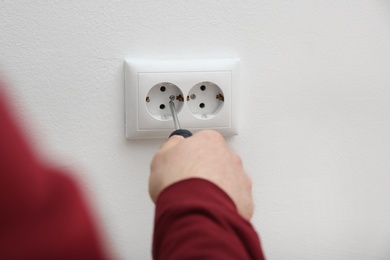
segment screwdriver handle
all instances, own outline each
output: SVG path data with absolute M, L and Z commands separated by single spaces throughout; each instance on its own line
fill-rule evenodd
M 192 134 L 189 130 L 183 129 L 178 129 L 174 131 L 170 134 L 169 138 L 175 135 L 183 136 L 185 138 L 192 136 Z

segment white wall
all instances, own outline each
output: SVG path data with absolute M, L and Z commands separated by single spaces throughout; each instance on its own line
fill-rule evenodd
M 241 75 L 240 134 L 227 140 L 242 157 L 246 168 L 253 179 L 257 209 L 253 221 L 260 234 L 266 255 L 271 259 L 390 259 L 390 1 L 240 1 L 181 1 L 177 0 L 159 1 L 144 0 L 122 1 L 42 1 L 0 1 L 0 69 L 12 84 L 10 92 L 18 101 L 18 113 L 29 125 L 33 138 L 44 154 L 79 175 L 98 211 L 108 238 L 107 242 L 115 257 L 122 259 L 150 259 L 153 207 L 147 195 L 147 184 L 149 161 L 163 140 L 129 141 L 124 140 L 124 90 L 123 59 L 130 57 L 174 57 L 241 57 Z

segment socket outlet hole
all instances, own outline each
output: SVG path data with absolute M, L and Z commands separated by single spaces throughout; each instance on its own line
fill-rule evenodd
M 222 108 L 224 104 L 224 95 L 220 87 L 216 84 L 212 82 L 204 81 L 206 82 L 201 82 L 193 86 L 190 90 L 187 99 L 187 106 L 191 114 L 197 118 L 205 120 L 210 119 L 218 115 Z
M 148 111 L 151 116 L 156 119 L 161 121 L 165 121 L 172 120 L 172 117 L 170 109 L 165 109 L 169 107 L 170 96 L 175 96 L 174 102 L 177 113 L 180 113 L 184 103 L 183 93 L 181 91 L 175 84 L 167 82 L 161 82 L 151 87 L 145 99 L 145 103 Z

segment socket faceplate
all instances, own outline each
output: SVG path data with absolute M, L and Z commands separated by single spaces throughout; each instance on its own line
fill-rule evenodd
M 178 114 L 181 127 L 189 130 L 193 132 L 204 129 L 212 129 L 216 130 L 225 136 L 236 135 L 238 126 L 238 109 L 239 60 L 235 58 L 231 59 L 208 59 L 200 60 L 196 59 L 176 60 L 125 60 L 125 86 L 126 118 L 126 137 L 130 139 L 163 138 L 167 138 L 174 129 L 173 119 L 167 117 L 165 121 L 156 119 L 155 113 L 158 113 L 158 109 L 154 111 L 153 115 L 149 113 L 151 107 L 162 107 L 160 100 L 152 99 L 147 95 L 153 87 L 157 85 L 159 86 L 164 82 L 173 84 L 177 86 L 183 94 L 184 101 L 181 109 Z M 209 96 L 205 95 L 198 95 L 201 100 L 196 97 L 196 102 L 207 108 L 211 105 L 216 106 L 215 102 L 223 102 L 218 111 L 210 116 L 196 116 L 189 110 L 189 102 L 194 102 L 190 98 L 190 93 L 194 86 L 198 85 L 203 82 L 207 82 L 217 85 L 223 93 L 217 94 L 211 91 Z M 161 112 L 163 116 L 169 108 L 165 107 Z M 162 93 L 166 96 L 167 92 Z

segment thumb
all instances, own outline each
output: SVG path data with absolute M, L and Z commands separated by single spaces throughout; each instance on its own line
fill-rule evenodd
M 171 137 L 160 147 L 159 153 L 160 152 L 165 152 L 169 150 L 185 139 L 185 138 L 181 136 L 176 135 Z

